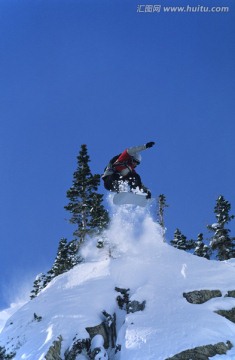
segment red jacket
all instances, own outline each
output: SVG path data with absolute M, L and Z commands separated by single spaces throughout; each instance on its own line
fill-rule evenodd
M 137 153 L 146 149 L 146 145 L 139 145 L 141 146 L 137 146 L 129 148 L 128 148 L 122 152 L 122 153 L 112 166 L 113 167 L 108 166 L 105 170 L 104 175 L 103 173 L 102 178 L 104 178 L 111 175 L 115 172 L 115 170 L 121 174 L 119 175 L 126 176 L 131 172 L 135 172 L 134 167 L 135 169 L 135 166 L 133 162 L 133 156 Z
M 128 153 L 128 149 L 126 149 L 119 157 L 113 165 L 113 166 L 117 172 L 118 171 L 122 176 L 126 176 L 127 175 L 131 172 L 135 172 L 134 167 L 135 169 L 135 165 L 133 163 L 133 157 Z
M 136 164 L 133 163 L 133 157 L 135 154 L 140 152 L 146 149 L 146 145 L 139 145 L 141 146 L 130 147 L 132 148 L 127 148 L 119 157 L 113 165 L 113 166 L 122 176 L 126 176 L 127 175 L 131 172 L 135 172 L 134 167 L 135 169 Z M 119 166 L 118 163 L 121 163 Z

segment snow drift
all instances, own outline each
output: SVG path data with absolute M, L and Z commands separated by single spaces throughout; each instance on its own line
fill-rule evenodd
M 34 299 L 23 306 L 8 320 L 0 336 L 0 346 L 5 346 L 8 352 L 16 351 L 15 359 L 43 360 L 53 342 L 61 335 L 62 339 L 61 359 L 75 337 L 84 339 L 88 337 L 86 328 L 100 324 L 103 319 L 101 314 L 104 309 L 110 314 L 117 313 L 117 344 L 121 344 L 121 351 L 111 355 L 109 359 L 128 360 L 163 360 L 187 349 L 228 340 L 235 344 L 235 324 L 214 312 L 220 309 L 230 309 L 235 307 L 235 298 L 224 297 L 229 290 L 235 290 L 235 269 L 233 261 L 223 262 L 209 261 L 176 249 L 163 242 L 161 227 L 153 219 L 149 209 L 136 208 L 131 206 L 112 208 L 112 224 L 103 236 L 105 247 L 99 250 L 96 246 L 97 239 L 90 239 L 81 250 L 85 261 L 68 272 L 57 277 Z M 130 288 L 130 298 L 146 304 L 144 310 L 129 314 L 118 308 L 115 287 Z M 203 289 L 219 289 L 222 293 L 222 297 L 212 299 L 203 304 L 197 305 L 188 303 L 183 296 L 184 292 Z M 235 352 L 234 348 L 225 355 L 212 357 L 214 359 L 235 359 Z M 86 359 L 83 354 L 76 359 Z M 35 314 L 42 320 L 35 321 Z M 108 359 L 100 355 L 99 359 Z

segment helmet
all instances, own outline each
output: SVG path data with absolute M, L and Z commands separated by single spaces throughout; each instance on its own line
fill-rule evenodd
M 133 161 L 137 163 L 138 164 L 140 164 L 141 160 L 141 155 L 139 153 L 135 153 L 133 156 Z

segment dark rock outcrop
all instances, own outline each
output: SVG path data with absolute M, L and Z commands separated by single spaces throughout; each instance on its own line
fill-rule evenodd
M 164 360 L 209 360 L 209 358 L 214 356 L 217 355 L 221 355 L 226 354 L 228 350 L 230 350 L 233 346 L 231 342 L 227 340 L 227 343 L 221 342 L 214 345 L 199 346 L 189 350 L 186 350 L 169 358 L 168 358 Z
M 115 290 L 121 294 L 116 298 L 118 305 L 120 309 L 126 310 L 127 314 L 132 313 L 134 313 L 138 311 L 143 311 L 145 308 L 146 301 L 140 302 L 136 300 L 130 301 L 130 297 L 129 293 L 130 289 L 126 289 L 115 287 Z
M 90 339 L 80 339 L 74 338 L 71 347 L 68 349 L 66 351 L 64 355 L 64 360 L 76 360 L 77 356 L 78 355 L 83 353 L 87 354 L 90 347 L 91 342 Z
M 235 298 L 235 290 L 230 290 L 232 291 L 228 291 L 228 293 L 224 296 L 227 297 L 231 297 Z
M 91 340 L 98 334 L 102 336 L 104 340 L 104 345 L 105 349 L 108 349 L 109 345 L 109 334 L 106 327 L 105 322 L 103 322 L 98 325 L 91 327 L 87 327 L 86 329 L 89 335 Z
M 133 300 L 134 301 L 130 301 L 126 306 L 126 308 L 127 314 L 132 313 L 134 313 L 138 311 L 143 311 L 145 308 L 146 301 L 143 301 L 141 304 L 139 301 Z
M 189 303 L 196 304 L 200 304 L 204 303 L 209 300 L 216 297 L 222 297 L 222 294 L 220 290 L 195 290 L 195 291 L 184 293 L 183 294 L 183 295 Z
M 45 356 L 45 359 L 48 360 L 62 360 L 62 358 L 60 356 L 61 348 L 61 344 L 63 339 L 61 335 L 58 338 L 58 340 L 55 340 Z
M 226 318 L 232 322 L 235 323 L 235 308 L 230 309 L 232 310 L 217 310 L 214 312 Z

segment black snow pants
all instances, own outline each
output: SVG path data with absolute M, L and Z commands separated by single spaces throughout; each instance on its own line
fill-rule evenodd
M 124 182 L 127 182 L 131 189 L 135 189 L 137 187 L 142 188 L 141 178 L 140 178 L 139 174 L 135 173 L 136 172 L 132 172 L 125 176 L 122 176 L 118 173 L 114 173 L 103 178 L 104 184 L 105 189 L 111 191 L 118 192 L 119 190 L 119 185 Z

